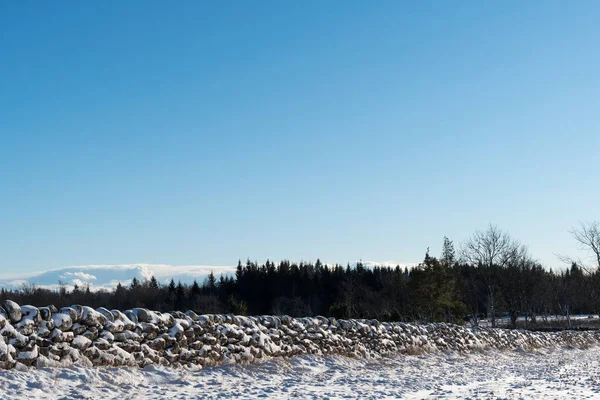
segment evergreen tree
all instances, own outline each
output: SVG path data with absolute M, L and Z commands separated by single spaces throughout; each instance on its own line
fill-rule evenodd
M 211 295 L 215 293 L 217 288 L 216 279 L 214 275 L 213 271 L 211 271 L 207 278 L 207 285 L 206 285 Z
M 179 281 L 176 287 L 175 294 L 175 309 L 180 311 L 184 311 L 185 305 L 185 289 L 182 283 Z
M 149 287 L 154 290 L 155 290 L 159 289 L 159 285 L 157 280 L 153 274 L 149 282 Z
M 130 287 L 131 290 L 136 290 L 140 288 L 140 284 L 137 278 L 135 276 L 132 280 Z
M 449 267 L 453 265 L 455 261 L 455 251 L 454 246 L 452 241 L 451 241 L 446 237 L 444 237 L 443 241 L 443 245 L 442 256 L 441 260 L 444 265 Z
M 201 289 L 198 283 L 197 282 L 195 279 L 190 290 L 190 292 L 193 298 L 194 297 L 199 296 L 201 292 Z

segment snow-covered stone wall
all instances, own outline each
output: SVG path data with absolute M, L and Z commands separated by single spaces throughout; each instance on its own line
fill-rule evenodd
M 74 364 L 89 366 L 145 366 L 153 364 L 170 365 L 194 364 L 205 367 L 234 363 L 248 363 L 270 357 L 289 357 L 302 354 L 335 354 L 371 358 L 400 353 L 419 353 L 449 351 L 467 352 L 492 348 L 498 349 L 533 348 L 556 346 L 584 347 L 600 342 L 600 332 L 571 332 L 545 333 L 497 329 L 480 329 L 475 331 L 463 326 L 439 323 L 419 325 L 395 322 L 387 323 L 374 320 L 339 320 L 324 317 L 294 318 L 287 316 L 198 315 L 193 312 L 161 313 L 139 308 L 125 311 L 92 308 L 78 305 L 57 309 L 52 306 L 44 307 L 22 306 L 7 300 L 0 309 L 0 369 L 28 366 L 68 366 Z

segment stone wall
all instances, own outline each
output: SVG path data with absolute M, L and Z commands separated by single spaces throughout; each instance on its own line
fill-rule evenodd
M 472 329 L 458 325 L 438 323 L 419 325 L 395 322 L 387 323 L 374 320 L 339 320 L 324 317 L 294 318 L 287 316 L 270 316 L 198 315 L 191 311 L 185 312 L 161 313 L 139 308 L 125 311 L 92 308 L 78 305 L 57 309 L 52 306 L 44 307 L 22 306 L 7 300 L 0 309 L 0 369 L 28 366 L 68 366 L 74 364 L 90 366 L 107 366 L 188 365 L 211 366 L 234 363 L 251 363 L 267 357 L 289 357 L 302 354 L 328 355 L 333 354 L 370 358 L 406 353 L 410 354 L 446 351 L 467 352 L 488 349 L 527 349 L 555 346 L 583 347 L 600 342 L 600 332 L 571 332 L 545 333 L 497 329 Z

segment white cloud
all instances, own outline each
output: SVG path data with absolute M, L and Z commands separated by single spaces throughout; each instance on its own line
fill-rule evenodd
M 7 282 L 8 284 L 9 285 L 16 288 L 20 288 L 24 285 L 30 284 L 29 283 L 26 279 L 16 279 L 18 280 L 14 280 Z
M 128 264 L 124 265 L 95 265 L 75 266 L 19 275 L 0 275 L 0 286 L 12 289 L 19 289 L 25 284 L 32 284 L 44 288 L 55 290 L 62 284 L 70 291 L 76 283 L 78 286 L 89 285 L 90 290 L 104 289 L 109 290 L 114 289 L 118 284 L 127 285 L 135 278 L 142 281 L 150 279 L 153 275 L 161 283 L 167 283 L 172 279 L 188 284 L 197 279 L 199 283 L 212 272 L 217 276 L 230 274 L 235 272 L 235 267 L 229 266 L 207 266 L 203 265 L 189 266 L 176 266 L 164 264 Z
M 67 272 L 65 273 L 58 278 L 60 278 L 64 280 L 70 280 L 76 278 L 86 281 L 93 280 L 97 280 L 96 276 L 82 272 Z
M 381 267 L 388 267 L 395 268 L 396 266 L 400 266 L 401 268 L 408 267 L 410 268 L 415 266 L 419 264 L 417 263 L 410 263 L 394 261 L 363 261 L 363 264 L 367 267 L 371 267 L 371 268 L 376 266 Z M 352 264 L 356 266 L 356 263 Z
M 28 284 L 33 284 L 39 287 L 56 291 L 62 285 L 68 290 L 72 290 L 75 284 L 80 287 L 88 285 L 91 290 L 112 290 L 120 283 L 125 286 L 129 285 L 134 278 L 142 281 L 149 280 L 153 275 L 161 284 L 168 284 L 171 279 L 190 285 L 195 279 L 200 283 L 212 272 L 217 276 L 235 274 L 235 266 L 215 266 L 199 265 L 177 266 L 165 264 L 124 264 L 122 265 L 88 265 L 67 267 L 19 275 L 0 275 L 0 287 L 12 289 L 19 289 Z M 395 267 L 399 265 L 403 268 L 418 265 L 414 263 L 408 263 L 392 261 L 363 261 L 364 265 L 369 268 L 376 266 Z M 326 263 L 331 266 L 336 263 Z M 353 267 L 357 263 L 351 263 Z

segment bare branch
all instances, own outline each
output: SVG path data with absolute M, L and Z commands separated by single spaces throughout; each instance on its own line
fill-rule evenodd
M 490 268 L 493 266 L 505 267 L 511 261 L 516 260 L 527 255 L 527 249 L 519 241 L 512 239 L 508 233 L 501 231 L 497 226 L 491 225 L 484 231 L 476 231 L 471 238 L 464 242 L 461 251 L 461 256 L 463 260 L 473 265 L 479 265 Z
M 579 227 L 570 229 L 570 232 L 578 243 L 581 250 L 585 251 L 591 255 L 595 260 L 595 267 L 596 269 L 600 268 L 600 223 L 597 221 L 593 221 L 589 223 L 580 222 Z

